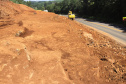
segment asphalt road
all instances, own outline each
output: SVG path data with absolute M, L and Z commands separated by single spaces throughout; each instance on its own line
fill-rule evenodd
M 125 28 L 122 26 L 118 26 L 105 23 L 100 23 L 102 22 L 88 20 L 83 18 L 77 18 L 79 17 L 75 18 L 75 20 L 83 24 L 91 27 L 101 31 L 105 33 L 108 33 L 106 34 L 112 37 L 112 38 L 118 42 L 122 43 L 122 44 L 126 45 L 126 30 L 123 29 L 126 29 L 126 28 Z M 65 16 L 67 17 L 67 15 L 62 15 Z

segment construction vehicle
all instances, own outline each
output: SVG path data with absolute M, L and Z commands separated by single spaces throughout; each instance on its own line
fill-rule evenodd
M 68 16 L 68 18 L 74 20 L 75 18 L 75 14 L 72 14 L 72 11 L 69 11 Z

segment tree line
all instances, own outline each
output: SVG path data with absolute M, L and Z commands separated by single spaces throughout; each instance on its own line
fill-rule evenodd
M 27 2 L 23 0 L 12 0 L 10 1 L 14 1 L 16 2 L 25 4 L 37 10 L 48 10 L 49 12 L 53 12 L 59 14 L 67 14 L 69 10 L 70 11 L 74 11 L 72 12 L 79 16 L 86 17 L 93 19 L 103 20 L 109 22 L 117 22 L 122 21 L 122 17 L 126 16 L 126 0 L 60 0 L 44 2 L 43 1 L 39 2 L 31 2 L 27 1 Z
M 61 13 L 61 14 L 63 13 L 67 14 L 69 10 L 70 11 L 71 10 L 72 11 L 76 14 L 80 16 L 87 17 L 94 19 L 104 20 L 108 22 L 117 22 L 122 21 L 122 17 L 126 16 L 126 0 L 63 0 L 62 2 L 58 2 L 54 4 L 48 5 L 47 8 L 50 12 Z

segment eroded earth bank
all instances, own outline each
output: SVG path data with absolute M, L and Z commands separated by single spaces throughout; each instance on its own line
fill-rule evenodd
M 79 23 L 75 21 L 70 20 L 65 17 L 57 15 L 57 14 L 40 11 L 36 11 L 24 5 L 15 4 L 7 0 L 0 0 L 0 84 L 126 84 L 126 45 L 121 45 L 115 41 L 103 34 L 99 33 L 93 29 Z

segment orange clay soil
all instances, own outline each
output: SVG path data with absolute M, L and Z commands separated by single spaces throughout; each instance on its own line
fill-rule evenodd
M 57 15 L 57 14 L 40 11 L 36 11 L 24 5 L 15 4 L 7 0 L 0 0 L 0 84 L 126 84 L 126 46 L 121 45 L 112 39 L 90 28 L 75 21 L 70 20 L 65 17 Z

